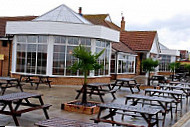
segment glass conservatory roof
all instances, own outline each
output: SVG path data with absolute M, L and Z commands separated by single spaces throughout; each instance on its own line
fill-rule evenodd
M 50 21 L 65 22 L 73 23 L 86 24 L 91 24 L 90 22 L 80 15 L 72 10 L 68 7 L 65 5 L 63 4 L 54 9 L 34 19 L 33 21 Z

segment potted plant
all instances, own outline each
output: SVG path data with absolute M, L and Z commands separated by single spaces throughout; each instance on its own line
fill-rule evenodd
M 179 68 L 180 67 L 180 63 L 176 62 L 173 62 L 169 64 L 169 67 L 172 72 L 172 82 L 174 80 L 175 70 Z
M 148 85 L 149 87 L 150 85 L 150 72 L 153 71 L 154 71 L 154 70 L 158 65 L 158 61 L 156 60 L 157 61 L 152 60 L 154 59 L 148 58 L 144 60 L 142 60 L 142 65 L 143 69 L 147 74 L 148 72 L 148 83 L 147 81 Z
M 73 54 L 74 57 L 78 58 L 78 62 L 77 60 L 70 68 L 73 72 L 75 72 L 79 70 L 79 71 L 83 72 L 84 76 L 84 83 L 82 87 L 82 100 L 79 102 L 77 102 L 77 105 L 88 106 L 89 106 L 89 103 L 87 101 L 87 77 L 89 73 L 91 70 L 95 70 L 103 68 L 103 65 L 98 63 L 97 61 L 99 57 L 103 54 L 105 49 L 104 48 L 101 52 L 93 54 L 84 47 L 85 46 L 80 45 L 74 49 Z M 88 113 L 86 114 L 90 114 L 92 113 Z

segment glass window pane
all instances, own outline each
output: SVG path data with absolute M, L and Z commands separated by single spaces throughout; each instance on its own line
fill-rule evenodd
M 68 37 L 68 44 L 79 45 L 79 39 L 76 37 Z
M 85 38 L 81 38 L 81 44 L 83 45 L 90 46 L 91 44 L 91 39 Z
M 47 43 L 48 36 L 39 36 L 38 42 L 41 43 Z
M 38 52 L 42 52 L 46 53 L 47 51 L 47 45 L 38 45 Z
M 34 44 L 28 44 L 27 47 L 27 52 L 36 52 L 36 45 Z
M 53 75 L 64 75 L 65 65 L 65 46 L 61 45 L 54 45 L 54 49 L 53 62 Z
M 19 44 L 18 42 L 17 47 L 17 51 L 25 51 L 26 49 L 26 44 Z
M 65 46 L 61 45 L 55 45 L 54 48 L 54 52 L 58 52 L 65 53 Z
M 28 36 L 27 38 L 27 42 L 30 43 L 36 43 L 37 41 L 37 36 Z
M 62 36 L 54 36 L 55 43 L 59 43 L 64 44 L 66 43 L 66 37 Z
M 21 35 L 17 36 L 17 42 L 26 42 L 27 38 L 27 36 L 19 36 Z
M 100 40 L 96 40 L 96 45 L 97 47 L 101 47 L 101 41 Z

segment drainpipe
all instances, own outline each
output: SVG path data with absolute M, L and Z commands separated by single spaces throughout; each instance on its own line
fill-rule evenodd
M 116 56 L 115 61 L 116 61 L 115 65 L 116 63 L 116 69 L 115 72 L 116 70 L 115 74 L 116 72 L 115 81 L 117 79 L 118 71 L 118 53 L 117 50 L 115 54 Z
M 9 36 L 8 39 L 9 47 L 9 51 L 8 64 L 8 76 L 10 76 L 10 61 L 11 49 L 11 41 L 9 40 Z

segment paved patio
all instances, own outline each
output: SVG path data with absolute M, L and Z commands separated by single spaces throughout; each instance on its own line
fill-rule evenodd
M 94 118 L 98 115 L 97 114 L 93 115 L 88 115 L 61 110 L 61 103 L 68 102 L 74 100 L 74 99 L 76 95 L 77 94 L 75 90 L 81 88 L 81 86 L 65 85 L 53 85 L 52 88 L 47 87 L 49 86 L 43 85 L 39 86 L 39 90 L 35 90 L 35 86 L 32 87 L 28 84 L 23 86 L 25 92 L 39 93 L 44 95 L 43 98 L 44 102 L 48 104 L 52 104 L 53 105 L 49 110 L 49 114 L 50 118 L 57 117 L 63 117 L 65 118 L 79 120 L 87 122 L 94 122 L 90 120 L 90 118 Z M 34 126 L 34 123 L 39 122 L 37 121 L 45 120 L 45 117 L 42 110 L 39 110 L 35 111 L 24 114 L 20 117 L 18 117 L 18 119 L 20 123 L 20 125 L 25 126 Z M 189 103 L 187 107 L 185 102 L 184 102 L 182 114 L 180 113 L 174 115 L 174 119 L 172 121 L 170 118 L 170 114 L 166 115 L 166 120 L 165 127 L 170 127 L 180 119 L 182 115 L 189 111 Z M 123 95 L 131 94 L 130 90 L 127 88 L 122 88 L 121 90 L 117 91 L 116 95 L 117 99 L 112 102 L 117 103 L 124 104 L 125 99 Z M 15 125 L 13 120 L 11 116 L 1 115 L 0 116 L 0 125 L 5 126 L 13 126 Z M 125 117 L 125 123 L 126 121 L 129 123 L 141 125 L 145 125 L 146 127 L 146 122 L 141 118 L 139 118 Z M 112 98 L 111 94 L 109 94 L 104 96 L 105 103 L 106 102 L 111 102 Z M 16 92 L 20 92 L 19 89 L 13 88 L 11 88 L 6 91 L 6 95 L 8 93 Z M 93 101 L 101 102 L 99 97 L 97 96 L 92 96 L 92 99 L 87 99 Z M 121 120 L 121 119 L 120 115 L 115 119 Z M 142 94 L 145 92 L 143 91 L 142 91 L 138 94 Z M 136 93 L 139 90 L 135 89 Z M 105 123 L 98 123 L 100 124 L 104 124 Z M 111 125 L 107 124 L 106 125 L 110 126 Z M 162 125 L 161 123 L 160 121 L 160 125 Z

